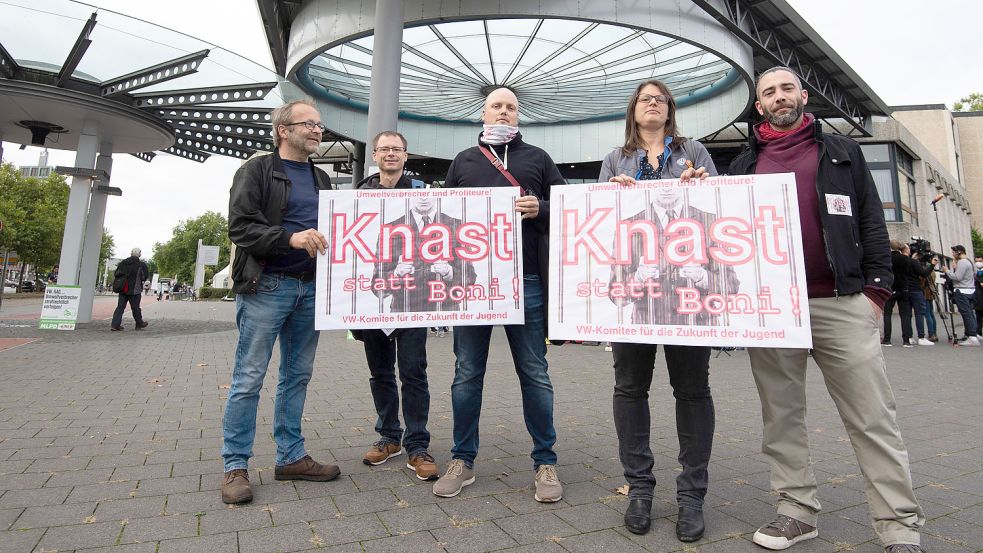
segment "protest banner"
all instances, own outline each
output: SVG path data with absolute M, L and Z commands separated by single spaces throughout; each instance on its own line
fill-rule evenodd
M 375 190 L 320 191 L 318 226 L 329 242 L 326 254 L 318 256 L 316 279 L 316 329 L 386 329 L 454 325 L 521 324 L 525 318 L 521 292 L 522 265 L 520 216 L 514 206 L 519 191 L 512 187 Z
M 811 347 L 811 334 L 794 174 L 713 177 L 682 183 L 678 180 L 642 181 L 630 187 L 606 183 L 554 187 L 551 193 L 550 289 L 549 338 L 730 347 Z
M 38 327 L 39 329 L 74 330 L 76 325 L 81 295 L 81 287 L 73 285 L 59 285 L 51 284 L 46 287 Z

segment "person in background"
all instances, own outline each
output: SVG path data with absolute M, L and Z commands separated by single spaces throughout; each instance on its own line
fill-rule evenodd
M 138 248 L 133 248 L 128 258 L 120 262 L 115 271 L 114 289 L 118 294 L 118 304 L 111 321 L 111 331 L 123 331 L 122 318 L 126 305 L 130 305 L 132 315 L 135 321 L 135 330 L 141 330 L 147 327 L 148 323 L 142 319 L 142 311 L 140 307 L 141 295 L 144 284 L 148 277 L 148 267 L 140 258 L 142 251 Z M 117 289 L 116 281 L 123 283 Z
M 976 319 L 973 304 L 976 291 L 974 266 L 968 259 L 965 247 L 961 245 L 956 245 L 951 247 L 955 264 L 952 270 L 944 272 L 944 276 L 952 282 L 954 302 L 962 318 L 964 327 L 964 336 L 956 341 L 956 345 L 963 346 L 979 346 L 980 342 L 977 337 Z

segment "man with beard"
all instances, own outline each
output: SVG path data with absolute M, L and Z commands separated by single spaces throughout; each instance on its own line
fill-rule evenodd
M 765 119 L 750 134 L 750 147 L 730 164 L 733 175 L 795 172 L 813 340 L 812 356 L 818 365 L 847 432 L 866 482 L 866 493 L 875 531 L 887 553 L 921 553 L 919 531 L 925 517 L 913 493 L 908 457 L 896 420 L 895 401 L 879 343 L 880 310 L 890 293 L 893 278 L 888 235 L 883 216 L 882 205 L 859 145 L 847 137 L 823 133 L 820 122 L 803 110 L 809 96 L 796 75 L 788 67 L 774 67 L 758 77 L 756 109 Z M 757 530 L 753 542 L 776 551 L 816 536 L 819 508 L 816 478 L 810 465 L 805 392 L 807 349 L 749 348 L 750 362 L 762 405 L 764 451 L 772 465 L 771 485 L 779 496 L 776 519 Z
M 301 425 L 307 389 L 312 373 L 319 333 L 314 329 L 315 255 L 324 253 L 328 242 L 317 229 L 318 191 L 332 189 L 328 175 L 313 165 L 309 158 L 319 147 L 324 130 L 318 110 L 308 101 L 294 101 L 272 110 L 271 119 L 275 152 L 250 159 L 236 172 L 230 193 L 229 238 L 238 247 L 231 273 L 236 300 L 236 320 L 239 334 L 231 383 L 223 419 L 224 444 L 222 450 L 225 472 L 221 491 L 223 501 L 232 505 L 253 500 L 247 468 L 255 436 L 258 401 L 275 341 L 280 340 L 280 363 L 272 432 L 276 447 L 274 480 L 330 481 L 340 474 L 338 466 L 317 464 L 305 451 Z

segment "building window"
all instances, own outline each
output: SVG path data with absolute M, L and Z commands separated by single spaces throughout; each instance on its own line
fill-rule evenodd
M 888 169 L 871 169 L 871 173 L 879 196 L 883 205 L 885 221 L 898 221 L 897 196 L 895 192 L 895 186 L 892 177 L 892 172 Z
M 881 163 L 890 163 L 890 144 L 862 144 L 861 147 L 864 157 L 868 164 Z

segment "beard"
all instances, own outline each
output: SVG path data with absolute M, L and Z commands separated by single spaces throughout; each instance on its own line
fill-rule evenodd
M 765 110 L 765 119 L 775 128 L 789 128 L 804 114 L 804 105 L 799 99 L 791 107 L 790 111 L 780 115 L 771 111 Z M 782 106 L 781 109 L 787 106 Z

